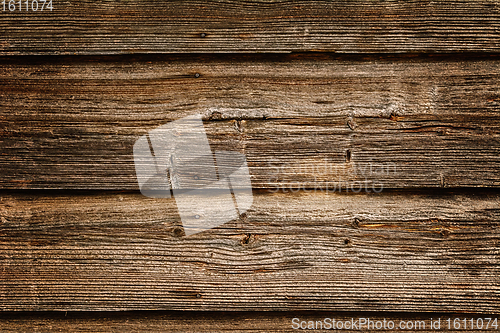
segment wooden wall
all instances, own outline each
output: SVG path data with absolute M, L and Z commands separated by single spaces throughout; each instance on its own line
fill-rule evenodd
M 187 331 L 271 331 L 292 330 L 292 318 L 356 317 L 429 319 L 433 317 L 473 318 L 500 314 L 500 2 L 495 0 L 326 1 L 81 1 L 53 1 L 53 11 L 2 11 L 0 18 L 0 304 L 0 329 L 30 331 L 182 330 Z M 245 153 L 252 181 L 254 204 L 240 219 L 186 238 L 173 199 L 152 199 L 139 194 L 132 151 L 134 142 L 153 128 L 194 113 L 201 113 L 212 148 Z

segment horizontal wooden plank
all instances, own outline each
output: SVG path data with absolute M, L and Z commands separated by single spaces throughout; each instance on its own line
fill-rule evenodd
M 0 187 L 6 189 L 72 188 L 77 189 L 137 189 L 132 146 L 138 138 L 156 127 L 191 114 L 200 113 L 204 116 L 206 130 L 214 150 L 234 150 L 246 155 L 254 188 L 285 190 L 292 188 L 373 187 L 379 188 L 500 186 L 500 61 L 498 57 L 476 58 L 430 57 L 339 57 L 326 54 L 313 55 L 235 56 L 163 56 L 75 58 L 69 57 L 8 59 L 0 68 Z
M 151 2 L 143 0 L 117 1 L 71 1 L 65 0 L 53 2 L 53 11 L 32 11 L 4 9 L 0 16 L 0 29 L 3 33 L 0 39 L 0 54 L 101 54 L 144 53 L 285 52 L 324 51 L 343 53 L 465 52 L 500 52 L 500 7 L 497 1 L 485 0 L 451 0 L 431 2 L 422 0 L 400 1 L 359 1 L 353 2 L 345 0 L 326 1 L 161 1 Z
M 184 236 L 174 199 L 152 199 L 133 192 L 2 192 L 0 204 L 0 306 L 4 311 L 22 310 L 284 310 L 446 312 L 499 313 L 500 307 L 500 193 L 496 191 L 432 191 L 347 194 L 317 192 L 277 193 L 254 191 L 254 205 L 239 219 L 188 237 Z
M 340 312 L 303 311 L 297 312 L 205 312 L 173 311 L 149 311 L 147 312 L 86 312 L 26 313 L 0 313 L 1 331 L 10 332 L 14 331 L 31 332 L 45 331 L 58 332 L 110 332 L 160 332 L 297 332 L 298 325 L 315 327 L 314 332 L 332 332 L 332 327 L 348 327 L 347 331 L 365 331 L 380 327 L 386 332 L 400 332 L 414 326 L 413 331 L 423 332 L 450 331 L 485 332 L 497 332 L 494 319 L 488 320 L 482 318 L 497 318 L 489 315 L 427 313 L 409 314 L 402 313 Z M 464 318 L 468 329 L 473 323 L 475 328 L 483 321 L 483 330 L 464 329 Z M 454 324 L 460 328 L 454 330 Z M 487 323 L 491 324 L 486 330 Z

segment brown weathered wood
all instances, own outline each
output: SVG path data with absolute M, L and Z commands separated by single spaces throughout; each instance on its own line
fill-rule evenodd
M 313 188 L 340 183 L 344 186 L 373 185 L 388 188 L 423 187 L 500 186 L 500 60 L 496 57 L 478 58 L 430 57 L 342 57 L 320 54 L 316 55 L 258 56 L 173 56 L 73 58 L 69 57 L 8 59 L 0 68 L 0 188 L 137 189 L 132 147 L 139 137 L 158 126 L 194 113 L 202 113 L 213 149 L 236 150 L 246 155 L 254 188 Z
M 349 1 L 345 0 L 327 1 L 157 1 L 66 1 L 53 1 L 54 11 L 48 12 L 2 11 L 0 17 L 0 54 L 100 54 L 153 53 L 276 52 L 325 51 L 341 53 L 464 52 L 500 52 L 500 8 L 498 2 L 489 0 L 405 1 Z
M 370 312 L 323 312 L 319 311 L 297 312 L 205 312 L 173 311 L 153 311 L 151 312 L 106 312 L 102 313 L 90 312 L 24 313 L 0 313 L 0 331 L 45 332 L 78 332 L 82 331 L 103 332 L 217 332 L 297 332 L 296 325 L 293 321 L 296 317 L 299 323 L 306 321 L 305 327 L 312 320 L 315 327 L 322 327 L 315 321 L 324 321 L 328 318 L 344 323 L 349 322 L 348 327 L 354 322 L 356 326 L 352 331 L 374 331 L 374 325 L 384 325 L 384 319 L 386 328 L 394 323 L 395 329 L 383 329 L 384 332 L 416 331 L 421 332 L 447 332 L 448 319 L 452 320 L 452 326 L 456 318 L 462 320 L 466 318 L 469 325 L 472 318 L 475 325 L 479 318 L 497 318 L 493 315 L 474 315 L 461 313 L 451 314 L 434 313 L 430 314 L 422 313 L 415 314 L 395 313 L 386 312 L 382 314 Z M 499 332 L 491 325 L 488 330 L 485 323 L 482 330 L 460 330 L 470 332 Z M 360 325 L 360 318 L 369 319 L 373 323 Z M 418 329 L 400 329 L 400 325 L 404 328 L 412 325 Z M 323 325 L 325 332 L 331 332 L 327 325 Z M 308 330 L 314 332 L 323 332 L 323 330 Z M 326 321 L 327 324 L 334 321 Z
M 4 311 L 13 310 L 241 310 L 416 311 L 499 313 L 500 277 L 500 193 L 477 191 L 472 192 L 435 190 L 415 192 L 387 192 L 356 195 L 318 192 L 276 193 L 254 191 L 254 205 L 240 219 L 188 237 L 184 237 L 173 199 L 151 199 L 129 192 L 2 192 L 0 204 L 0 306 Z

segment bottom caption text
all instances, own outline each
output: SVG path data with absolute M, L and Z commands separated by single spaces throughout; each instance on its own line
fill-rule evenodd
M 449 318 L 445 319 L 441 318 L 434 319 L 432 318 L 425 320 L 395 320 L 381 319 L 359 318 L 342 319 L 326 318 L 319 320 L 302 320 L 299 318 L 292 318 L 292 328 L 299 330 L 412 330 L 410 331 L 419 330 L 498 330 L 498 318 L 489 317 L 487 318 Z

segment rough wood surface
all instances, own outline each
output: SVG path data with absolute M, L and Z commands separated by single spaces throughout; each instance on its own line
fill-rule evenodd
M 447 331 L 448 319 L 452 320 L 452 325 L 456 318 L 476 321 L 480 318 L 497 318 L 493 315 L 474 315 L 461 313 L 449 314 L 436 313 L 430 314 L 421 313 L 417 314 L 393 313 L 387 312 L 383 314 L 368 312 L 310 312 L 203 312 L 169 311 L 152 311 L 146 312 L 67 312 L 45 313 L 0 313 L 0 332 L 20 331 L 25 332 L 173 332 L 297 332 L 296 326 L 293 322 L 294 318 L 308 323 L 313 320 L 315 326 L 320 327 L 315 321 L 322 321 L 326 318 L 335 319 L 335 325 L 338 321 L 349 322 L 349 326 L 354 322 L 356 326 L 352 331 L 373 331 L 373 325 L 379 325 L 376 321 L 387 322 L 386 327 L 391 326 L 390 321 L 394 322 L 395 330 L 384 329 L 383 332 L 399 332 L 407 330 L 399 327 L 415 326 L 418 330 L 411 330 L 425 333 Z M 499 332 L 494 329 L 485 329 L 485 324 L 482 330 L 449 330 L 451 331 L 484 332 Z M 360 318 L 370 319 L 373 323 L 360 325 Z M 331 332 L 327 325 L 323 325 L 328 330 L 309 330 L 315 332 Z M 435 329 L 436 325 L 439 319 L 440 329 Z
M 304 1 L 148 1 L 142 0 L 120 1 L 70 1 L 53 1 L 54 11 L 2 11 L 0 17 L 0 54 L 93 54 L 156 53 L 273 52 L 324 51 L 344 53 L 461 52 L 500 52 L 500 6 L 498 1 L 485 0 L 407 1 Z
M 236 150 L 246 155 L 254 188 L 325 187 L 326 182 L 394 188 L 421 187 L 500 186 L 500 61 L 498 57 L 474 58 L 432 57 L 339 57 L 320 53 L 316 55 L 233 56 L 193 56 L 91 57 L 7 58 L 0 68 L 0 188 L 16 188 L 137 189 L 132 147 L 140 136 L 165 123 L 195 113 L 202 113 L 213 149 Z
M 370 317 L 429 321 L 429 315 L 393 312 L 448 312 L 456 315 L 434 314 L 437 318 L 500 314 L 500 191 L 500 120 L 500 2 L 487 0 L 334 1 L 276 0 L 254 1 L 70 1 L 53 1 L 54 11 L 34 12 L 0 11 L 0 264 L 0 310 L 5 311 L 61 311 L 196 310 L 200 312 L 63 313 L 0 313 L 0 330 L 43 331 L 276 331 L 291 330 L 293 317 L 310 319 Z M 173 199 L 150 199 L 138 194 L 132 151 L 133 143 L 142 135 L 159 126 L 194 113 L 202 113 L 212 150 L 235 150 L 247 156 L 255 195 L 253 207 L 236 220 L 207 231 L 186 237 Z M 372 312 L 394 311 L 375 316 Z
M 254 206 L 240 219 L 201 233 L 184 237 L 173 199 L 151 199 L 131 192 L 2 192 L 0 204 L 0 306 L 4 311 L 13 310 L 253 310 L 418 311 L 499 313 L 500 279 L 500 194 L 493 191 L 455 191 L 436 190 L 413 192 L 383 192 L 379 194 L 346 194 L 315 192 L 282 193 L 254 192 Z

